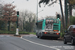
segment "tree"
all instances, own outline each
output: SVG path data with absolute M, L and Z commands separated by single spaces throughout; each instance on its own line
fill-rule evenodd
M 20 12 L 20 16 L 19 25 L 20 30 L 28 31 L 29 32 L 33 31 L 35 22 L 35 17 L 36 15 L 35 14 L 31 12 L 26 10 L 27 11 L 24 11 Z
M 8 31 L 10 31 L 10 23 L 12 22 L 16 22 L 17 21 L 17 17 L 16 12 L 14 9 L 16 7 L 11 4 L 5 4 L 3 7 L 3 15 L 2 20 L 8 22 Z
M 1 3 L 0 6 L 0 21 L 2 17 L 3 8 L 3 5 Z
M 72 9 L 75 9 L 75 0 L 70 0 L 68 1 L 69 5 L 69 8 L 70 16 L 72 16 Z
M 69 24 L 74 25 L 75 25 L 75 17 L 74 16 L 70 16 L 70 17 L 71 22 L 70 20 L 71 23 Z
M 5 30 L 5 26 L 4 21 L 1 21 L 0 19 L 0 30 Z
M 45 3 L 46 5 L 49 4 L 49 6 L 57 2 L 57 0 L 40 0 L 39 2 L 39 7 L 41 7 L 40 3 L 41 5 L 41 3 Z M 51 1 L 53 1 L 50 5 L 49 2 Z
M 68 1 L 70 5 L 75 5 L 75 0 L 70 0 Z

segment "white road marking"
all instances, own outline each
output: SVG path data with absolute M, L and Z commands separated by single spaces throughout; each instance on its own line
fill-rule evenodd
M 60 50 L 60 49 L 53 47 L 42 44 L 31 41 L 21 37 L 21 39 L 22 39 L 31 43 L 42 46 L 49 48 L 55 49 L 56 50 Z
M 29 37 L 37 37 L 34 35 L 24 35 L 22 36 Z

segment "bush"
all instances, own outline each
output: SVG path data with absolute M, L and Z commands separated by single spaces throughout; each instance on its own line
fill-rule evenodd
M 15 34 L 17 32 L 15 31 L 4 31 L 0 30 L 0 34 Z M 29 32 L 21 32 L 20 30 L 19 34 L 29 34 Z
M 36 33 L 35 32 L 31 32 L 28 34 L 32 34 L 36 35 Z

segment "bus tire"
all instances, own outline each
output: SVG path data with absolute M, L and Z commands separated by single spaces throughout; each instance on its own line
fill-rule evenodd
M 39 37 L 41 40 L 43 37 L 40 32 Z
M 72 45 L 75 45 L 75 43 L 73 37 L 71 41 Z
M 64 44 L 67 44 L 66 38 L 64 38 Z
M 39 38 L 38 34 L 37 37 L 38 38 Z
M 36 33 L 37 38 L 39 38 L 39 35 Z

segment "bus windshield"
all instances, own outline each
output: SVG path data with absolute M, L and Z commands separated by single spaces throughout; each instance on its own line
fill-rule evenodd
M 57 20 L 46 20 L 46 30 L 53 30 L 53 23 L 59 23 L 59 21 Z
M 53 28 L 53 20 L 46 20 L 46 30 L 52 30 Z

